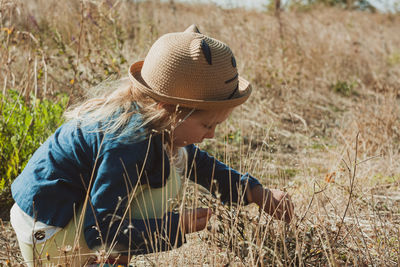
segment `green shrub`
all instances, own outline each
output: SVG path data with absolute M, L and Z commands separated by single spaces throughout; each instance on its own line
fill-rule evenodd
M 6 95 L 0 93 L 1 100 L 0 111 L 0 155 L 1 159 L 0 172 L 0 192 L 9 191 L 10 184 L 23 169 L 34 152 L 54 131 L 63 121 L 62 115 L 68 102 L 68 96 L 64 95 L 59 95 L 55 100 L 39 99 L 32 96 L 27 100 L 20 96 L 18 92 L 11 90 Z
M 355 88 L 357 86 L 357 82 L 338 81 L 336 83 L 331 85 L 330 88 L 336 93 L 341 95 L 345 97 L 356 96 L 358 96 L 359 95 Z

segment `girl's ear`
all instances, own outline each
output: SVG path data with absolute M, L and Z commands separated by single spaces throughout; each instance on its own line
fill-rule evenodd
M 157 105 L 157 109 L 159 110 L 164 108 L 165 103 L 161 102 L 160 101 Z
M 170 104 L 164 102 L 160 102 L 157 104 L 157 108 L 160 109 L 164 109 L 168 112 L 171 113 L 176 112 L 176 105 Z

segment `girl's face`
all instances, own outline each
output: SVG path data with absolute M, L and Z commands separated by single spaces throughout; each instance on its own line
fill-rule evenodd
M 201 143 L 204 139 L 209 138 L 213 138 L 216 126 L 226 120 L 232 111 L 232 109 L 224 109 L 226 110 L 211 111 L 207 111 L 197 110 L 179 125 L 176 128 L 173 133 L 173 147 L 181 147 L 192 144 L 197 143 Z

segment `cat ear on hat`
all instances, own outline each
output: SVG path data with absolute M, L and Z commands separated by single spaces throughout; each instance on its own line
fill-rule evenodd
M 198 28 L 195 24 L 193 24 L 189 26 L 184 32 L 188 32 L 199 33 L 199 34 L 201 33 Z

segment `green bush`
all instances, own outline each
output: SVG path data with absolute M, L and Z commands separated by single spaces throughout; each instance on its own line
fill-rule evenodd
M 23 169 L 34 152 L 54 131 L 63 121 L 62 115 L 68 102 L 68 96 L 64 95 L 58 95 L 55 100 L 39 99 L 32 96 L 26 100 L 16 91 L 10 90 L 6 95 L 0 93 L 1 100 L 0 111 L 0 155 L 1 159 L 0 172 L 0 192 L 9 191 L 10 184 Z
M 338 81 L 336 83 L 331 85 L 330 88 L 332 90 L 336 93 L 341 95 L 345 97 L 355 96 L 359 96 L 358 92 L 355 89 L 356 85 L 357 87 L 357 82 Z

